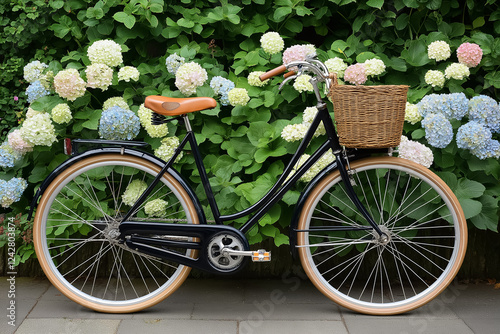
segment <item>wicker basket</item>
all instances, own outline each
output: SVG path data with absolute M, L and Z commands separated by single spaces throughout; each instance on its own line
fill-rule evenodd
M 400 85 L 362 86 L 338 85 L 334 76 L 330 93 L 334 106 L 334 113 L 340 144 L 350 148 L 385 148 L 398 146 L 401 138 L 403 127 L 407 96 L 408 86 Z

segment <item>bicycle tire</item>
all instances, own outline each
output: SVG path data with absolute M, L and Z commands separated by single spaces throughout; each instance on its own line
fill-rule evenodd
M 34 220 L 34 238 L 35 250 L 43 271 L 55 287 L 67 297 L 81 305 L 100 312 L 113 313 L 125 313 L 134 312 L 153 306 L 166 298 L 180 286 L 189 274 L 191 268 L 141 254 L 116 241 L 117 226 L 121 216 L 127 212 L 131 205 L 129 196 L 125 205 L 123 195 L 133 180 L 150 182 L 162 168 L 144 159 L 130 155 L 110 154 L 103 154 L 86 158 L 72 165 L 62 172 L 50 183 L 40 200 Z M 166 173 L 136 214 L 130 217 L 129 221 L 148 220 L 144 207 L 150 200 L 156 199 L 165 200 L 168 204 L 160 203 L 167 218 L 154 218 L 160 221 L 164 221 L 195 224 L 199 223 L 194 204 L 186 191 L 172 175 Z M 184 254 L 196 259 L 197 252 L 193 250 L 183 250 Z
M 375 315 L 390 315 L 408 312 L 427 303 L 440 294 L 456 276 L 465 255 L 467 240 L 467 227 L 464 215 L 457 198 L 446 184 L 435 174 L 425 167 L 404 159 L 392 157 L 380 157 L 360 160 L 350 164 L 354 190 L 377 224 L 390 237 L 387 242 L 381 242 L 373 228 L 361 231 L 325 231 L 324 227 L 335 226 L 367 228 L 368 224 L 347 196 L 338 170 L 324 177 L 312 191 L 306 200 L 299 218 L 298 230 L 309 230 L 305 232 L 297 232 L 297 247 L 303 268 L 314 285 L 326 296 L 340 305 L 360 313 Z M 324 229 L 313 231 L 314 227 Z

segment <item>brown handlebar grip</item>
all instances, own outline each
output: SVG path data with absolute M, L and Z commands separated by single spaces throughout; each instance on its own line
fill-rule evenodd
M 290 71 L 290 72 L 284 74 L 284 77 L 285 79 L 289 77 L 298 74 L 294 71 Z
M 284 65 L 282 65 L 261 75 L 259 77 L 261 81 L 264 81 L 272 77 L 280 74 L 286 71 L 286 66 Z

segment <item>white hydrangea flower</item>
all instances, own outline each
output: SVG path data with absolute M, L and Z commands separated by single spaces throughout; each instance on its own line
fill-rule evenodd
M 400 158 L 407 159 L 420 164 L 428 168 L 432 165 L 433 161 L 433 154 L 431 149 L 420 143 L 415 141 L 410 140 L 406 137 L 402 135 L 401 142 L 399 148 L 399 153 L 398 155 Z
M 437 61 L 442 61 L 447 59 L 450 58 L 451 54 L 451 50 L 449 44 L 444 41 L 436 41 L 431 43 L 428 47 L 428 58 L 430 59 L 434 59 Z
M 306 57 L 315 57 L 317 53 L 316 51 L 316 47 L 312 44 L 305 44 L 307 45 L 303 45 L 303 46 L 306 51 Z
M 24 79 L 29 82 L 32 83 L 41 78 L 43 71 L 49 66 L 37 60 L 35 60 L 26 65 L 23 70 L 24 72 Z
M 309 107 L 304 110 L 303 119 L 303 124 L 307 125 L 309 128 L 312 123 L 318 111 L 319 110 L 315 107 Z M 326 134 L 326 130 L 323 123 L 321 122 L 318 127 L 314 135 L 316 137 Z
M 292 142 L 300 140 L 304 137 L 309 127 L 309 124 L 299 123 L 301 124 L 292 124 L 285 126 L 283 130 L 282 129 L 281 137 L 285 140 L 289 142 Z
M 412 104 L 408 102 L 406 103 L 405 116 L 405 121 L 410 122 L 408 123 L 414 124 L 422 120 L 422 117 L 416 104 Z
M 146 182 L 137 179 L 129 183 L 124 192 L 122 196 L 122 199 L 123 203 L 129 206 L 133 206 L 136 201 L 137 201 L 147 188 L 147 186 Z
M 307 75 L 308 74 L 304 74 L 297 77 L 293 85 L 294 89 L 295 89 L 300 93 L 310 91 L 308 92 L 313 92 L 313 87 L 311 83 L 310 84 L 311 76 Z
M 181 65 L 177 70 L 175 76 L 175 85 L 184 95 L 189 96 L 196 93 L 196 88 L 203 85 L 208 78 L 206 70 L 202 68 L 199 64 L 192 62 Z
M 85 71 L 87 78 L 87 87 L 94 88 L 99 88 L 104 91 L 108 89 L 108 88 L 112 83 L 113 76 L 113 72 L 112 68 L 107 65 L 99 63 L 94 63 L 89 65 Z
M 470 75 L 470 71 L 468 67 L 464 64 L 458 63 L 453 63 L 448 66 L 445 70 L 445 76 L 447 79 L 451 79 L 462 80 Z
M 37 111 L 33 109 L 30 107 L 28 107 L 28 111 L 26 113 L 26 119 L 32 118 L 34 116 L 39 114 L 43 114 L 45 112 L 39 111 Z
M 166 161 L 170 160 L 174 153 L 176 148 L 179 146 L 179 140 L 177 137 L 173 136 L 174 137 L 168 137 L 161 140 L 162 144 L 159 148 L 154 151 L 154 154 L 158 157 Z M 180 160 L 183 156 L 183 152 L 180 152 L 179 156 L 177 157 L 176 162 Z
M 114 106 L 118 106 L 123 109 L 128 110 L 130 110 L 130 108 L 128 104 L 123 97 L 113 97 L 108 99 L 103 103 L 103 105 L 102 110 L 106 110 Z
M 262 49 L 269 54 L 275 54 L 283 50 L 284 46 L 284 41 L 282 37 L 276 32 L 268 32 L 261 36 L 260 42 Z
M 153 111 L 147 108 L 142 104 L 138 111 L 138 116 L 140 121 L 142 125 L 146 130 L 149 136 L 153 138 L 160 138 L 165 137 L 168 133 L 168 128 L 167 124 L 153 125 L 152 120 Z
M 70 108 L 67 104 L 63 103 L 57 105 L 52 109 L 51 114 L 52 119 L 54 122 L 59 124 L 68 123 L 72 120 L 72 116 Z
M 232 106 L 236 106 L 241 105 L 239 106 L 244 106 L 249 102 L 250 98 L 246 89 L 242 88 L 232 88 L 228 93 L 228 98 L 229 102 Z
M 338 78 L 342 78 L 344 77 L 344 73 L 348 66 L 341 58 L 337 57 L 333 58 L 331 58 L 326 61 L 325 64 L 327 67 L 329 72 L 334 73 L 336 74 Z
M 367 76 L 376 76 L 380 75 L 385 71 L 386 67 L 383 61 L 379 59 L 375 58 L 367 60 L 364 62 L 365 66 L 365 72 Z
M 137 68 L 136 68 L 132 66 L 127 66 L 120 68 L 120 69 L 118 73 L 118 79 L 119 81 L 123 81 L 130 82 L 130 80 L 137 81 L 139 80 L 140 73 Z
M 429 70 L 425 75 L 424 80 L 425 78 L 425 82 L 433 87 L 443 87 L 445 82 L 445 76 L 441 71 L 437 70 Z
M 122 56 L 122 51 L 121 46 L 117 43 L 111 40 L 101 40 L 93 43 L 88 49 L 87 54 L 89 58 L 92 63 L 99 63 L 107 65 L 113 67 L 120 65 L 123 61 Z
M 144 207 L 145 213 L 150 217 L 155 217 L 162 218 L 166 216 L 166 209 L 168 205 L 168 202 L 159 198 L 154 200 L 153 200 L 146 203 Z
M 334 161 L 335 161 L 335 157 L 330 149 L 300 178 L 300 181 L 306 182 L 310 182 L 314 177 L 326 167 Z M 290 176 L 300 169 L 300 168 L 311 156 L 307 154 L 303 154 L 300 158 L 297 164 L 294 168 Z
M 20 130 L 21 137 L 29 144 L 33 146 L 37 145 L 46 146 L 50 146 L 56 141 L 56 137 L 55 130 L 48 113 L 39 113 L 25 120 Z
M 250 73 L 248 77 L 248 83 L 253 86 L 258 87 L 262 87 L 266 85 L 269 81 L 269 79 L 262 81 L 260 80 L 259 76 L 265 73 L 262 71 L 254 71 Z

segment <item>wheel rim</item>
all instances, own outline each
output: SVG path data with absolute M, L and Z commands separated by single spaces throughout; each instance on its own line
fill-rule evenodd
M 346 307 L 365 313 L 400 313 L 422 305 L 432 299 L 447 286 L 456 273 L 463 258 L 465 237 L 463 215 L 446 189 L 425 174 L 416 172 L 420 167 L 408 168 L 413 164 L 395 164 L 391 162 L 377 164 L 376 170 L 368 163 L 355 166 L 356 172 L 353 176 L 356 183 L 355 191 L 383 232 L 390 237 L 384 242 L 371 230 L 351 232 L 315 232 L 299 233 L 298 243 L 300 256 L 306 271 L 317 287 L 327 296 Z M 303 212 L 299 229 L 307 229 L 311 226 L 333 224 L 339 226 L 368 225 L 348 199 L 337 174 L 320 186 L 315 198 Z M 410 172 L 412 176 L 402 175 Z
M 118 220 L 132 206 L 123 203 L 123 193 L 135 178 L 149 183 L 159 170 L 157 166 L 140 160 L 123 158 L 119 159 L 114 157 L 104 157 L 93 163 L 82 163 L 66 175 L 62 175 L 55 180 L 56 185 L 50 189 L 48 198 L 43 199 L 45 211 L 34 220 L 40 220 L 39 236 L 34 236 L 38 241 L 37 254 L 41 252 L 44 270 L 51 280 L 64 294 L 81 304 L 101 311 L 124 312 L 132 311 L 153 305 L 166 297 L 180 285 L 190 271 L 188 267 L 141 255 L 116 242 Z M 164 209 L 164 217 L 156 219 L 160 221 L 186 223 L 198 223 L 197 218 L 193 210 L 190 200 L 180 186 L 170 175 L 166 175 L 153 191 L 145 203 L 155 199 L 161 199 L 169 202 Z M 84 231 L 70 239 L 56 229 L 65 230 L 76 227 Z M 146 218 L 144 204 L 128 221 L 139 221 Z M 184 255 L 195 257 L 195 252 L 189 250 Z M 76 267 L 69 264 L 78 260 Z M 73 203 L 80 201 L 77 206 Z

